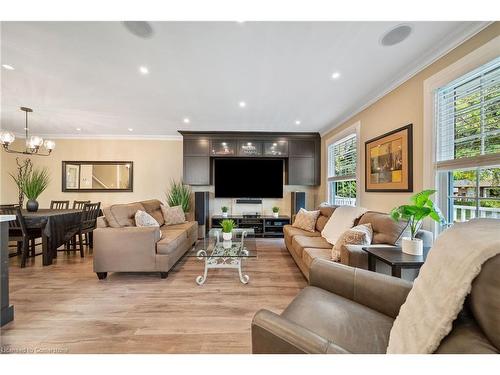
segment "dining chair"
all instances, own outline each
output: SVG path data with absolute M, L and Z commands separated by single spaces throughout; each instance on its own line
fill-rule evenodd
M 83 210 L 85 204 L 91 203 L 91 201 L 89 200 L 82 200 L 84 201 L 74 200 L 72 208 L 74 209 Z
M 25 267 L 27 258 L 29 254 L 30 240 L 32 244 L 32 256 L 35 256 L 34 249 L 35 238 L 41 238 L 41 232 L 38 230 L 31 230 L 27 228 L 21 209 L 18 205 L 2 205 L 0 208 L 0 214 L 5 215 L 15 215 L 16 219 L 9 222 L 9 241 L 14 241 L 18 243 L 18 249 L 20 248 L 22 257 L 21 262 L 21 268 Z
M 69 200 L 63 201 L 52 200 L 50 205 L 50 209 L 69 209 Z
M 81 219 L 77 235 L 79 244 L 80 256 L 84 258 L 83 241 L 84 234 L 86 238 L 86 244 L 89 245 L 88 236 L 96 227 L 97 223 L 97 219 L 99 215 L 100 209 L 100 202 L 95 203 L 85 203 L 82 212 Z

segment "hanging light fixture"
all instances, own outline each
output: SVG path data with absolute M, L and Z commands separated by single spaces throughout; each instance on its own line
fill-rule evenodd
M 25 112 L 25 132 L 26 146 L 24 151 L 13 150 L 8 147 L 15 141 L 15 136 L 13 132 L 7 131 L 0 131 L 0 142 L 6 152 L 12 153 L 32 155 L 48 156 L 55 147 L 55 142 L 51 140 L 46 140 L 44 141 L 42 137 L 34 135 L 30 136 L 29 132 L 28 121 L 28 113 L 33 112 L 32 108 L 24 107 L 20 107 L 20 111 L 21 110 Z M 42 145 L 45 149 L 46 153 L 40 152 Z

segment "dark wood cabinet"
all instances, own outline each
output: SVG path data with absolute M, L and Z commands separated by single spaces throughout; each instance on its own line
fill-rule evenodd
M 210 157 L 192 156 L 185 156 L 183 166 L 183 183 L 190 185 L 210 185 Z
M 194 139 L 184 140 L 183 145 L 183 151 L 185 156 L 209 156 L 209 139 Z
M 202 132 L 180 131 L 183 136 L 184 164 L 183 178 L 185 183 L 191 185 L 210 185 L 213 172 L 213 158 L 227 157 L 282 158 L 285 162 L 286 185 L 316 186 L 320 184 L 321 146 L 321 139 L 319 133 L 241 132 Z
M 317 185 L 316 171 L 315 164 L 315 159 L 312 157 L 289 157 L 288 162 L 288 185 L 301 185 L 312 186 Z

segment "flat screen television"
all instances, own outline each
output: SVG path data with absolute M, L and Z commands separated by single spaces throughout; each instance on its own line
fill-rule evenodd
M 214 170 L 215 197 L 234 198 L 283 198 L 283 160 L 279 159 L 237 159 L 215 159 Z

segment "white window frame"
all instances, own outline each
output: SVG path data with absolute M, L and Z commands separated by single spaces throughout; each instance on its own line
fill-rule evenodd
M 356 181 L 356 207 L 361 205 L 361 193 L 360 189 L 361 185 L 360 179 L 361 173 L 361 158 L 360 135 L 360 128 L 361 124 L 359 121 L 343 130 L 326 140 L 325 144 L 326 148 L 326 178 L 325 201 L 331 204 L 330 199 L 330 182 L 333 181 L 351 180 L 351 178 L 346 178 L 346 176 L 337 177 L 329 175 L 329 150 L 330 146 L 341 141 L 346 138 L 355 135 L 356 137 L 356 154 L 357 158 L 356 163 L 356 172 L 352 179 Z
M 436 109 L 436 96 L 435 94 L 438 89 L 447 85 L 451 82 L 486 64 L 496 58 L 500 49 L 500 35 L 493 39 L 469 54 L 425 80 L 423 85 L 424 105 L 423 144 L 423 189 L 436 189 L 437 193 L 434 199 L 440 207 L 444 207 L 447 203 L 448 193 L 447 189 L 443 189 L 443 186 L 438 187 L 437 175 L 438 173 L 436 155 L 437 147 L 437 140 L 435 135 L 437 134 Z M 439 231 L 438 224 L 427 219 L 424 223 L 424 228 L 430 230 L 435 234 Z M 465 168 L 469 167 L 460 161 L 450 161 L 450 168 L 453 163 L 453 169 Z M 496 164 L 492 159 L 482 165 L 487 165 Z M 487 155 L 484 157 L 489 159 L 492 157 Z

